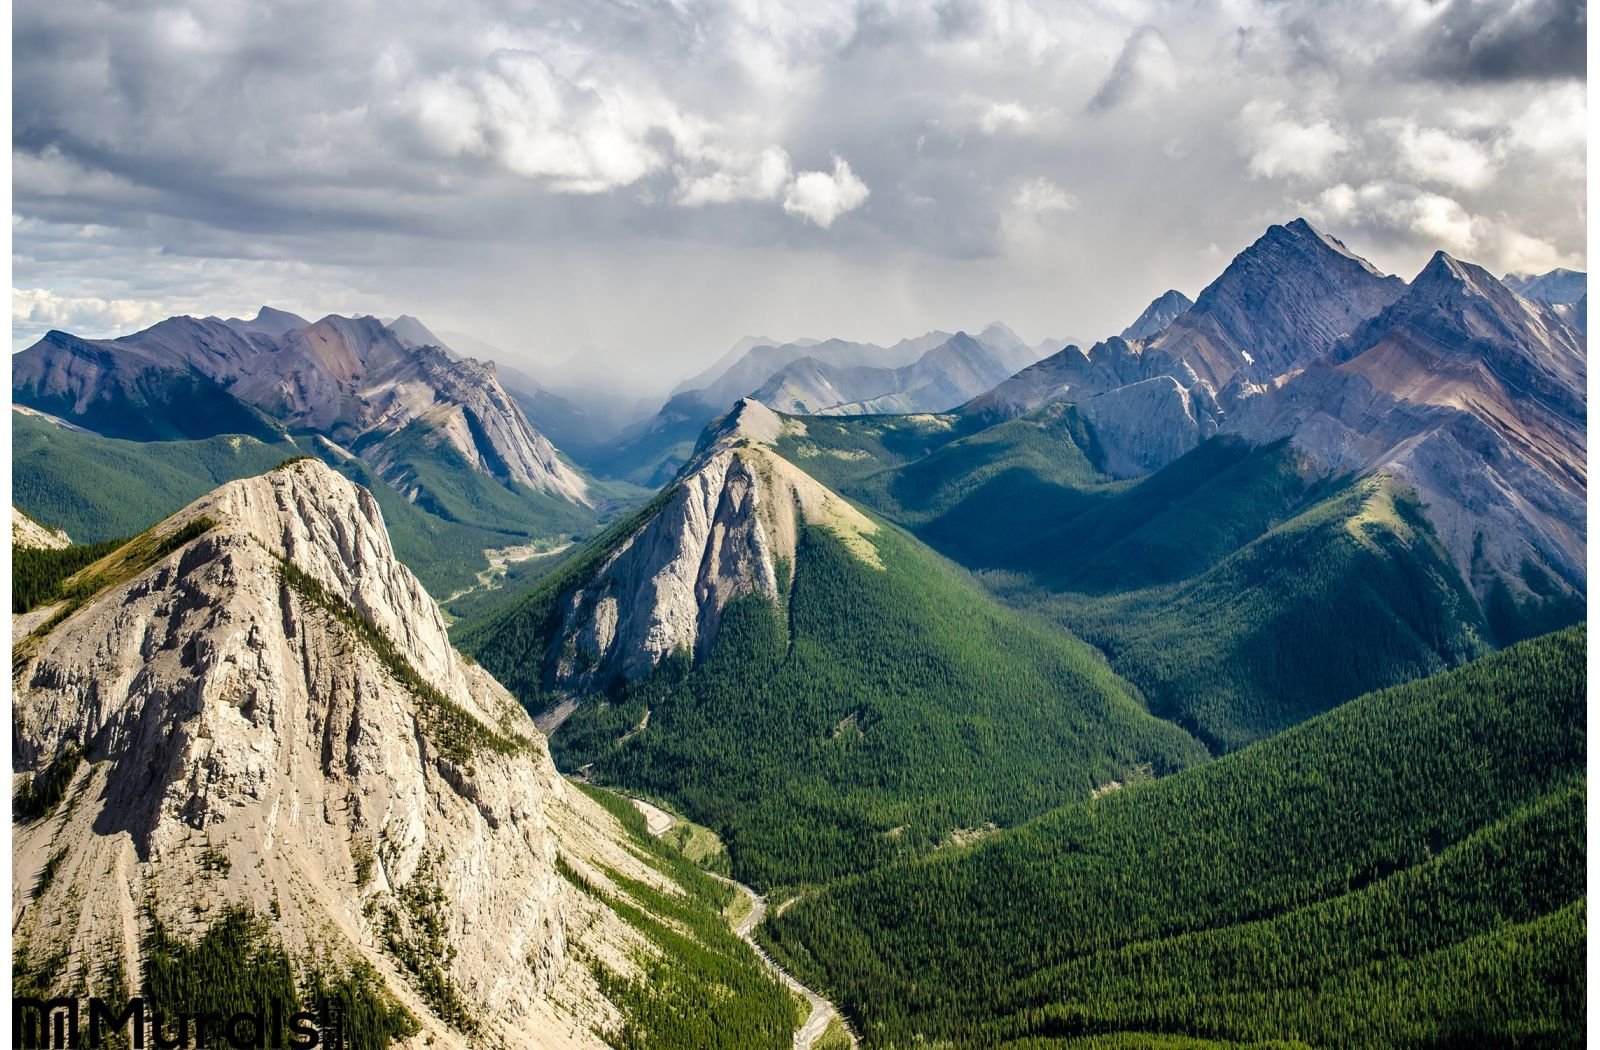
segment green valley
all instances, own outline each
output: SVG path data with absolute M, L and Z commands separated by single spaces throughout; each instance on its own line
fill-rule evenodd
M 37 417 L 14 412 L 14 499 L 34 517 L 64 529 L 79 544 L 136 534 L 222 483 L 266 471 L 287 458 L 311 452 L 371 491 L 378 501 L 398 555 L 448 608 L 446 598 L 477 583 L 477 574 L 486 569 L 485 550 L 521 546 L 554 549 L 594 531 L 598 522 L 644 497 L 643 491 L 616 482 L 596 486 L 602 509 L 597 512 L 519 485 L 507 485 L 468 467 L 450 446 L 429 438 L 420 426 L 408 429 L 385 454 L 413 499 L 385 483 L 367 462 L 343 453 L 317 435 L 284 435 L 269 444 L 247 435 L 226 435 L 197 440 L 131 441 L 58 427 Z
M 768 923 L 773 949 L 806 980 L 836 996 L 872 1045 L 905 1045 L 925 1039 L 976 1045 L 1071 1045 L 1093 1036 L 1192 1037 L 1229 1043 L 1266 1040 L 1339 1046 L 1576 1045 L 1583 1017 L 1585 631 L 1573 629 L 1519 645 L 1441 675 L 1369 695 L 1214 763 L 1069 807 L 969 848 L 847 879 L 803 899 Z
M 936 848 L 956 830 L 1012 825 L 1144 767 L 1164 774 L 1205 759 L 1205 750 L 1183 731 L 1146 713 L 1138 697 L 1090 647 L 1030 617 L 1002 608 L 957 568 L 887 527 L 872 536 L 883 570 L 865 564 L 824 529 L 809 525 L 801 533 L 790 586 L 780 606 L 754 596 L 735 600 L 708 655 L 695 666 L 684 654 L 607 696 L 586 700 L 550 742 L 559 765 L 668 799 L 724 837 L 736 877 L 761 888 L 829 879 Z M 560 698 L 541 692 L 539 667 L 550 644 L 550 610 L 596 563 L 589 558 L 549 577 L 521 602 L 459 631 L 456 641 L 537 711 Z
M 1314 477 L 1285 441 L 1257 448 L 1231 437 L 1214 438 L 1159 472 L 1126 482 L 1099 473 L 1093 436 L 1070 406 L 1054 405 L 948 442 L 922 457 L 846 479 L 842 491 L 913 529 L 920 538 L 973 571 L 1005 602 L 1055 621 L 1105 651 L 1113 667 L 1142 690 L 1153 712 L 1182 724 L 1217 751 L 1237 748 L 1367 691 L 1435 672 L 1490 650 L 1496 639 L 1406 487 L 1387 478 Z M 830 435 L 837 460 L 873 463 L 882 444 L 878 422 L 805 419 L 798 426 Z M 801 465 L 817 462 L 789 440 L 776 447 Z

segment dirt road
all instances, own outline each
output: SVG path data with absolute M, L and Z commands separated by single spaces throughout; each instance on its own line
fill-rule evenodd
M 859 1045 L 857 1038 L 832 1003 L 802 984 L 777 963 L 753 937 L 753 932 L 760 924 L 766 913 L 768 900 L 748 886 L 723 876 L 708 872 L 711 876 L 745 894 L 751 902 L 749 913 L 735 927 L 735 932 L 750 945 L 757 955 L 787 987 L 804 997 L 811 1007 L 810 1014 L 794 1035 L 794 1050 L 809 1050 L 825 1031 L 833 1017 L 839 1016 L 854 1048 Z M 657 838 L 670 829 L 677 820 L 672 815 L 641 799 L 631 799 L 634 806 L 644 815 L 649 833 Z

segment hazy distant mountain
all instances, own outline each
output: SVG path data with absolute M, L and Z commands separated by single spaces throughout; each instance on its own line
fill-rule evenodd
M 804 347 L 816 345 L 819 340 L 809 339 L 799 339 L 787 342 L 763 336 L 748 335 L 741 338 L 713 364 L 700 373 L 682 381 L 671 389 L 671 396 L 708 386 L 734 365 L 752 349 L 759 346 L 791 345 Z
M 751 336 L 741 340 L 712 369 L 683 385 L 654 416 L 632 425 L 609 447 L 590 450 L 583 465 L 600 473 L 646 484 L 661 484 L 684 462 L 704 427 L 746 395 L 793 412 L 927 411 L 929 406 L 952 407 L 1036 358 L 1037 354 L 1005 326 L 996 321 L 976 340 L 964 335 L 956 346 L 930 359 L 920 371 L 910 366 L 953 340 L 952 334 L 936 330 L 886 346 L 838 339 L 795 341 L 774 346 Z
M 276 340 L 284 336 L 290 331 L 307 326 L 310 322 L 298 315 L 264 305 L 259 308 L 256 318 L 246 320 L 232 317 L 221 322 L 238 332 L 260 334 Z M 213 317 L 206 320 L 220 320 Z
M 1136 320 L 1119 334 L 1123 340 L 1145 340 L 1157 335 L 1194 305 L 1192 300 L 1179 291 L 1168 290 L 1149 304 Z
M 1558 268 L 1543 274 L 1508 274 L 1502 279 L 1505 286 L 1527 298 L 1555 305 L 1568 305 L 1577 303 L 1587 295 L 1587 273 Z
M 949 339 L 950 333 L 934 331 L 886 347 L 837 339 L 788 343 L 779 346 L 761 345 L 752 347 L 710 382 L 687 393 L 712 412 L 706 421 L 718 415 L 741 398 L 760 388 L 787 367 L 806 358 L 819 366 L 836 369 L 855 368 L 894 369 L 913 362 L 924 353 Z
M 381 321 L 403 345 L 413 348 L 427 346 L 436 346 L 446 351 L 452 358 L 463 356 L 463 352 L 450 345 L 447 341 L 427 328 L 421 321 L 411 315 L 401 315 L 394 318 Z
M 799 414 L 887 414 L 947 411 L 1003 380 L 1032 358 L 1032 350 L 1000 326 L 991 326 L 986 341 L 958 332 L 911 363 L 899 368 L 833 367 L 808 356 L 785 367 L 751 394 L 755 399 L 778 410 Z

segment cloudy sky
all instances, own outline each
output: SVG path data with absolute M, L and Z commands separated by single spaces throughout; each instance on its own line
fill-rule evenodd
M 304 314 L 412 312 L 437 330 L 467 331 L 537 365 L 569 359 L 634 386 L 681 378 L 746 334 L 884 339 L 1005 319 L 1028 340 L 1113 333 L 1169 285 L 1193 294 L 1269 224 L 1303 214 L 1382 267 L 1409 278 L 1437 247 L 1502 272 L 1585 266 L 1585 17 L 1583 0 L 1164 0 L 773 3 L 762 0 L 316 0 L 207 0 L 172 6 L 140 0 L 17 0 L 14 10 L 14 342 L 21 347 L 52 326 L 94 336 L 125 332 L 175 313 L 249 314 L 263 301 Z

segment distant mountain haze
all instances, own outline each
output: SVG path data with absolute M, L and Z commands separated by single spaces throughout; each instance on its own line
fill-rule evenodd
M 1502 281 L 1510 289 L 1527 298 L 1555 305 L 1569 305 L 1578 303 L 1586 297 L 1587 287 L 1586 273 L 1559 268 L 1543 274 L 1507 274 Z

